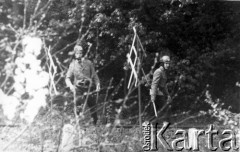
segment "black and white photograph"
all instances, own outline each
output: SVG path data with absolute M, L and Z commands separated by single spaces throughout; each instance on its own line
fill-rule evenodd
M 0 152 L 142 152 L 146 151 L 171 152 L 181 151 L 186 152 L 196 151 L 203 152 L 240 152 L 240 0 L 0 0 Z

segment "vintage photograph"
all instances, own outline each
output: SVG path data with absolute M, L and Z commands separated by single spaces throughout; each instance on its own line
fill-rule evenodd
M 240 1 L 236 0 L 0 0 L 0 152 L 133 152 L 156 151 L 162 152 L 179 151 L 186 152 L 193 151 L 206 152 L 217 151 L 240 152 Z

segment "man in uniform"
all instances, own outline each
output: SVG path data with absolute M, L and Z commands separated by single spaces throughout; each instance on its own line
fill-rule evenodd
M 166 73 L 170 66 L 170 57 L 166 55 L 167 56 L 163 56 L 160 61 L 162 62 L 162 65 L 157 69 L 156 70 L 153 75 L 153 79 L 152 81 L 150 93 L 151 97 L 151 101 L 156 104 L 156 110 L 158 110 L 162 107 L 159 106 L 163 105 L 164 101 L 170 101 L 171 99 L 170 95 L 168 91 L 167 85 L 167 75 Z
M 97 122 L 96 102 L 96 101 L 93 97 L 93 95 L 88 95 L 84 96 L 85 98 L 79 98 L 79 96 L 83 96 L 85 94 L 83 93 L 88 93 L 89 88 L 91 92 L 95 87 L 97 92 L 98 91 L 100 90 L 100 83 L 97 73 L 96 75 L 95 69 L 91 61 L 83 57 L 83 49 L 80 45 L 76 45 L 74 48 L 74 57 L 75 59 L 71 62 L 68 70 L 66 76 L 66 84 L 70 89 L 71 91 L 75 93 L 77 98 L 76 102 L 76 106 L 83 104 L 85 100 L 86 96 L 88 96 L 87 104 L 90 109 L 92 118 L 93 118 L 93 123 L 96 124 Z M 73 78 L 73 84 L 71 80 L 71 79 Z M 79 110 L 78 113 L 80 112 Z

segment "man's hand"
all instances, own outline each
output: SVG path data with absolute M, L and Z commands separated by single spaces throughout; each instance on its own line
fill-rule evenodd
M 167 102 L 171 102 L 172 99 L 170 95 L 168 95 L 168 97 Z
M 155 98 L 153 97 L 151 97 L 151 101 L 154 102 L 155 102 Z
M 96 91 L 99 91 L 100 89 L 100 83 L 98 83 L 96 87 Z
M 70 85 L 69 87 L 72 92 L 75 92 L 75 88 L 74 85 Z
M 153 104 L 154 111 L 156 118 L 157 116 L 157 112 L 155 103 L 155 99 L 156 97 L 155 96 L 151 96 L 151 101 Z
M 64 81 L 66 81 L 67 88 L 68 86 L 73 93 L 75 92 L 75 88 L 73 84 L 71 82 L 69 78 L 68 78 Z

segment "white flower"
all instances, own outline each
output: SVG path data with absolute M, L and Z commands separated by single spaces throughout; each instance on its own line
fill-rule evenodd
M 24 51 L 26 54 L 31 53 L 37 56 L 38 55 L 42 52 L 39 51 L 41 51 L 42 45 L 42 40 L 40 38 L 36 37 L 33 37 L 27 36 L 22 40 L 22 44 L 24 47 Z
M 43 71 L 39 74 L 39 80 L 41 81 L 42 87 L 44 87 L 48 85 L 49 81 L 49 74 L 47 72 Z
M 24 83 L 25 81 L 25 76 L 23 72 L 19 70 L 21 69 L 17 68 L 15 71 L 16 76 L 15 74 L 14 79 L 15 83 Z
M 0 91 L 0 104 L 2 105 L 3 113 L 9 120 L 12 120 L 14 118 L 16 111 L 17 106 L 21 103 L 19 101 L 16 97 L 12 96 L 8 96 L 3 93 L 1 89 Z
M 38 61 L 36 58 L 37 57 L 32 54 L 28 53 L 26 53 L 23 58 L 25 64 L 29 64 L 31 67 L 32 64 L 39 65 L 40 65 L 39 59 Z
M 15 91 L 17 94 L 21 95 L 25 93 L 25 88 L 24 88 L 22 83 L 16 82 L 15 82 L 13 86 Z
M 17 57 L 15 61 L 15 63 L 17 66 L 19 70 L 24 71 L 26 70 L 26 66 L 25 63 L 24 58 L 21 57 Z
M 25 100 L 25 101 L 27 105 L 25 111 L 20 116 L 21 118 L 26 120 L 28 123 L 32 123 L 35 117 L 38 113 L 40 108 L 44 106 L 46 106 L 46 95 L 48 92 L 48 90 L 46 89 L 41 89 L 41 90 L 34 92 L 33 95 L 34 98 L 30 100 Z
M 43 88 L 47 86 L 49 81 L 49 76 L 47 72 L 43 71 L 38 74 L 36 71 L 31 70 L 27 70 L 25 73 L 26 79 L 26 88 L 27 92 L 32 92 L 34 90 L 38 90 Z

